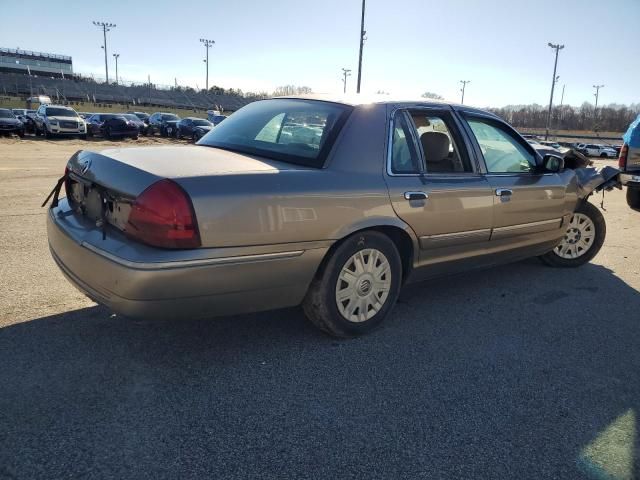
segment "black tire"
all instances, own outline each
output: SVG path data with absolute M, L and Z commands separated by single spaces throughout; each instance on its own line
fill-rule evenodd
M 36 127 L 34 132 L 36 137 L 39 137 L 43 134 L 42 133 L 40 129 Z
M 50 139 L 52 136 L 52 134 L 48 131 L 46 127 L 44 127 L 43 130 L 44 135 L 45 139 Z
M 636 210 L 640 210 L 640 188 L 635 188 L 627 187 L 626 198 L 628 204 L 632 209 Z
M 383 234 L 375 231 L 364 231 L 355 234 L 343 240 L 323 262 L 310 286 L 302 305 L 307 318 L 317 327 L 332 336 L 346 338 L 364 334 L 379 326 L 389 313 L 396 301 L 400 290 L 402 279 L 402 265 L 400 255 L 393 241 Z M 355 253 L 367 249 L 374 249 L 382 253 L 387 260 L 389 267 L 388 271 L 391 277 L 388 294 L 381 307 L 371 318 L 358 322 L 349 320 L 339 312 L 336 296 L 336 289 L 338 280 L 343 268 Z
M 105 134 L 104 135 L 106 139 L 110 140 L 112 139 L 112 135 L 111 130 L 108 126 L 105 130 Z
M 594 258 L 600 250 L 604 242 L 606 235 L 606 223 L 604 218 L 599 209 L 588 201 L 581 201 L 578 205 L 574 213 L 582 214 L 588 217 L 592 222 L 595 229 L 595 235 L 587 250 L 576 258 L 562 258 L 556 251 L 557 247 L 539 258 L 548 265 L 555 267 L 562 267 L 569 268 L 581 266 Z
M 163 137 L 167 137 L 168 135 L 166 129 L 163 127 L 161 127 L 160 132 L 160 136 Z
M 133 140 L 138 140 L 139 136 L 138 138 L 138 135 L 135 135 L 131 137 Z
M 17 131 L 19 132 L 17 133 L 20 138 L 24 138 L 25 134 L 25 131 L 23 130 L 19 130 L 21 131 Z
M 600 156 L 600 158 L 608 158 L 608 154 L 606 153 L 601 153 Z
M 195 131 L 192 135 L 192 142 L 195 143 L 201 138 Z
M 88 136 L 87 134 L 83 134 L 79 136 L 81 137 L 80 138 L 83 140 L 87 140 Z

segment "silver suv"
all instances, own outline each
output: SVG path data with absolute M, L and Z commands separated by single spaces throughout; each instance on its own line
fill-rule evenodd
M 35 116 L 35 132 L 37 136 L 42 135 L 49 137 L 60 135 L 71 135 L 78 136 L 84 139 L 87 139 L 87 127 L 85 122 L 72 107 L 57 105 L 41 105 L 38 109 Z

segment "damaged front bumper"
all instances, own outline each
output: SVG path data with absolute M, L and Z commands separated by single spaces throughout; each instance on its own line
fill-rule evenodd
M 621 178 L 621 171 L 614 167 L 606 166 L 600 169 L 592 167 L 577 168 L 575 171 L 577 183 L 577 194 L 580 199 L 585 199 L 595 192 L 605 191 L 609 191 L 615 188 L 621 189 L 623 184 Z

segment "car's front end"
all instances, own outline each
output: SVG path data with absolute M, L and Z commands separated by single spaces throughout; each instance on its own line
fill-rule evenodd
M 4 117 L 0 116 L 0 134 L 15 134 L 21 137 L 25 135 L 25 127 L 24 123 L 15 117 Z
M 199 140 L 205 135 L 210 132 L 213 127 L 214 126 L 195 126 L 193 129 L 193 134 L 192 136 L 194 141 L 198 141 Z
M 47 116 L 43 122 L 48 133 L 54 135 L 62 135 L 67 136 L 78 135 L 82 136 L 87 134 L 87 129 L 86 122 L 78 116 Z

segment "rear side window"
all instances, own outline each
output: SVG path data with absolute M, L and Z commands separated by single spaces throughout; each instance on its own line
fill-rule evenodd
M 411 111 L 411 117 L 417 130 L 417 137 L 420 142 L 424 156 L 427 174 L 450 173 L 464 173 L 473 171 L 465 151 L 459 149 L 460 142 L 456 142 L 455 128 L 452 123 L 451 115 L 445 112 Z
M 268 157 L 278 160 L 310 166 L 321 167 L 336 136 L 352 108 L 345 105 L 313 100 L 295 99 L 275 99 L 254 102 L 242 108 L 222 122 L 200 141 L 199 144 Z
M 421 172 L 419 155 L 412 137 L 411 126 L 406 114 L 401 110 L 394 115 L 391 136 L 391 150 L 390 154 L 391 160 L 391 173 L 396 174 L 417 174 Z
M 484 158 L 488 173 L 525 173 L 532 172 L 536 165 L 534 156 L 509 132 L 497 124 L 488 120 L 477 118 L 468 118 L 467 121 L 480 147 Z

